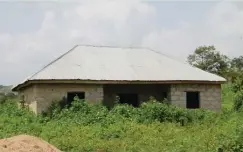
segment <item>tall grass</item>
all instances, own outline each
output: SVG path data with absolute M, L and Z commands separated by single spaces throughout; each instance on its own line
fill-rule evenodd
M 227 109 L 229 110 L 233 108 L 233 105 L 234 101 L 233 101 L 236 95 L 236 93 L 232 91 L 232 84 L 223 84 L 222 87 L 222 107 L 223 109 Z
M 137 109 L 127 105 L 116 105 L 113 109 L 109 110 L 105 107 L 101 105 L 94 105 L 88 104 L 84 101 L 76 100 L 73 102 L 72 107 L 61 109 L 55 104 L 50 111 L 44 115 L 37 116 L 25 109 L 19 109 L 13 99 L 0 103 L 0 138 L 8 137 L 20 134 L 28 134 L 37 136 L 42 138 L 53 144 L 63 151 L 73 152 L 88 151 L 107 151 L 116 152 L 123 151 L 146 152 L 150 151 L 157 152 L 165 151 L 176 152 L 189 152 L 193 151 L 208 152 L 217 151 L 220 147 L 227 151 L 238 151 L 237 146 L 240 147 L 242 122 L 243 121 L 242 112 L 234 112 L 231 107 L 231 103 L 224 98 L 230 99 L 230 94 L 223 93 L 223 103 L 224 109 L 221 113 L 217 113 L 204 110 L 188 110 L 169 105 L 162 103 L 147 102 Z

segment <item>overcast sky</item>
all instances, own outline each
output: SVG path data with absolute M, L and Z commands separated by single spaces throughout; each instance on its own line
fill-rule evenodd
M 60 55 L 77 44 L 107 45 L 130 46 L 146 46 L 183 61 L 191 53 L 200 45 L 215 45 L 218 51 L 230 56 L 236 56 L 243 55 L 243 2 L 219 2 L 215 1 L 209 2 L 197 2 L 190 1 L 186 2 L 182 1 L 172 2 L 146 1 L 112 1 L 99 0 L 92 2 L 47 2 L 0 2 L 0 58 L 0 83 L 5 85 L 18 83 L 41 68 Z

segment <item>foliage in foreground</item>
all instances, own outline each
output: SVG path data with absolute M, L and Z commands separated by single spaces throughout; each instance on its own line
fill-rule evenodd
M 71 107 L 62 109 L 57 106 L 53 106 L 51 111 L 45 115 L 36 116 L 26 109 L 19 109 L 13 100 L 7 100 L 0 104 L 0 138 L 8 137 L 20 134 L 28 134 L 38 136 L 53 144 L 64 151 L 114 151 L 169 151 L 175 152 L 180 151 L 217 151 L 219 147 L 227 151 L 239 151 L 241 144 L 241 123 L 243 119 L 241 112 L 234 112 L 230 110 L 225 110 L 220 114 L 203 110 L 188 110 L 179 108 L 175 106 L 154 102 L 150 102 L 143 104 L 140 108 L 136 108 L 126 105 L 116 105 L 113 109 L 109 110 L 105 107 L 101 105 L 94 105 L 88 104 L 84 101 L 75 100 Z
M 234 100 L 234 107 L 233 107 L 235 111 L 240 111 L 241 110 L 242 112 L 243 108 L 242 110 L 243 106 L 243 93 L 238 93 L 240 94 L 237 94 Z
M 181 123 L 182 126 L 183 124 L 193 122 L 204 119 L 205 115 L 210 113 L 212 116 L 214 113 L 204 110 L 199 109 L 193 110 L 188 110 L 172 105 L 158 102 L 152 99 L 153 100 L 143 103 L 139 108 L 135 108 L 129 105 L 125 104 L 118 104 L 109 111 L 105 106 L 98 104 L 89 104 L 85 101 L 77 99 L 75 99 L 71 107 L 62 107 L 58 104 L 54 104 L 51 108 L 49 112 L 44 114 L 45 118 L 49 118 L 52 120 L 58 120 L 65 119 L 65 121 L 71 121 L 76 120 L 74 121 L 80 124 L 87 125 L 95 123 L 108 123 L 108 124 L 116 122 L 117 119 L 125 119 L 139 123 L 167 122 Z

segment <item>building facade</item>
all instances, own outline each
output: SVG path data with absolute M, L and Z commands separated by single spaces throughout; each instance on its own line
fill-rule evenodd
M 199 108 L 208 109 L 216 111 L 220 111 L 221 107 L 221 84 L 35 84 L 26 88 L 21 91 L 19 91 L 19 95 L 22 96 L 25 103 L 30 109 L 36 113 L 40 113 L 47 110 L 53 102 L 59 102 L 65 100 L 69 103 L 74 99 L 67 97 L 73 94 L 78 95 L 83 94 L 80 98 L 84 99 L 90 103 L 102 103 L 108 107 L 112 107 L 117 99 L 122 103 L 126 103 L 130 104 L 134 106 L 139 106 L 143 102 L 148 101 L 150 97 L 152 97 L 159 101 L 166 99 L 172 104 L 185 108 L 193 108 L 191 109 Z

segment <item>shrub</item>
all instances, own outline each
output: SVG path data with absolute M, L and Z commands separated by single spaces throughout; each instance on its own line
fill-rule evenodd
M 221 135 L 221 140 L 220 138 L 221 146 L 218 148 L 221 149 L 223 151 L 238 152 L 242 152 L 243 150 L 243 130 L 242 126 L 237 126 L 235 131 L 235 135 L 234 136 L 230 135 L 231 136 L 225 136 Z
M 48 112 L 42 115 L 41 122 L 47 122 L 52 119 L 52 120 L 76 122 L 76 123 L 86 125 L 97 123 L 101 123 L 104 125 L 112 124 L 118 121 L 127 120 L 135 121 L 141 123 L 165 122 L 172 122 L 179 123 L 183 126 L 194 121 L 200 120 L 204 119 L 207 112 L 203 110 L 190 110 L 178 107 L 177 106 L 168 104 L 166 101 L 160 102 L 154 100 L 150 100 L 147 102 L 142 103 L 140 107 L 136 108 L 130 105 L 126 104 L 116 104 L 113 108 L 109 110 L 104 106 L 100 104 L 90 104 L 86 101 L 75 98 L 71 105 L 72 106 L 62 106 L 61 103 L 56 103 L 51 106 Z
M 150 100 L 150 101 L 142 103 L 140 107 L 139 108 L 135 108 L 131 106 L 126 104 L 122 105 L 117 104 L 109 113 L 118 117 L 121 119 L 120 117 L 124 117 L 128 119 L 136 121 L 142 123 L 152 123 L 157 121 L 160 122 L 174 122 L 179 123 L 184 126 L 187 122 L 188 123 L 195 121 L 204 119 L 206 114 L 211 115 L 205 110 L 190 110 L 178 107 L 177 106 L 168 104 L 166 101 L 160 102 L 159 102 L 155 100 Z
M 40 137 L 64 151 L 95 151 L 99 149 L 106 151 L 215 151 L 219 146 L 217 137 L 219 133 L 231 135 L 234 129 L 234 123 L 242 120 L 240 115 L 241 113 L 226 111 L 228 113 L 220 113 L 221 116 L 216 117 L 213 112 L 209 112 L 206 110 L 190 110 L 167 104 L 164 102 L 158 102 L 154 100 L 144 103 L 140 107 L 136 108 L 125 104 L 118 104 L 109 110 L 104 106 L 99 104 L 89 104 L 83 100 L 75 99 L 71 106 L 61 106 L 57 103 L 50 108 L 49 114 L 36 116 L 26 109 L 21 109 L 17 107 L 16 102 L 8 100 L 0 105 L 0 138 L 21 134 L 28 134 Z M 224 150 L 240 147 L 241 140 L 233 133 L 232 138 L 223 138 L 221 144 Z M 185 127 L 179 127 L 180 124 Z
M 8 98 L 4 95 L 0 95 L 0 104 L 3 104 L 7 99 Z
M 117 104 L 111 109 L 110 113 L 114 115 L 119 116 L 119 115 L 124 117 L 127 118 L 132 118 L 135 114 L 136 116 L 137 111 L 136 108 L 132 107 L 131 105 L 125 104 Z
M 235 111 L 240 111 L 242 109 L 243 105 L 243 93 L 238 93 L 235 98 L 234 101 L 234 107 L 233 107 Z
M 45 115 L 42 114 L 43 117 L 47 117 L 48 118 L 44 120 L 46 121 L 47 120 L 53 119 L 51 120 L 65 121 L 76 122 L 74 123 L 89 125 L 87 124 L 100 123 L 104 123 L 106 117 L 108 113 L 108 109 L 104 106 L 100 104 L 89 104 L 87 101 L 78 99 L 79 98 L 75 98 L 73 102 L 72 102 L 70 106 L 62 106 L 62 103 L 59 103 L 57 102 L 52 105 L 47 113 L 43 114 Z
M 150 123 L 154 121 L 165 122 L 174 122 L 178 123 L 178 122 L 182 125 L 184 125 L 191 122 L 204 119 L 206 114 L 207 114 L 211 113 L 206 111 L 206 110 L 197 109 L 195 110 L 191 109 L 191 110 L 178 107 L 178 106 L 168 104 L 165 102 L 160 103 L 156 102 L 149 102 L 141 105 L 141 108 L 139 109 L 140 113 L 140 117 L 138 118 L 140 122 L 150 122 Z
M 233 82 L 232 87 L 233 92 L 239 92 L 243 90 L 243 73 L 241 76 L 237 77 L 235 81 Z

